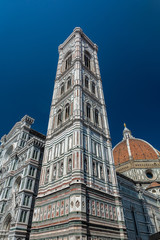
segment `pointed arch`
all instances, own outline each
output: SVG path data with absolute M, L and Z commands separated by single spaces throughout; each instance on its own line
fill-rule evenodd
M 65 106 L 65 119 L 68 119 L 70 115 L 70 104 L 68 102 Z
M 16 179 L 14 183 L 14 187 L 16 192 L 19 192 L 21 181 L 21 176 L 19 175 Z
M 11 225 L 12 217 L 10 213 L 8 213 L 4 220 L 3 229 L 4 230 L 8 231 L 9 232 Z

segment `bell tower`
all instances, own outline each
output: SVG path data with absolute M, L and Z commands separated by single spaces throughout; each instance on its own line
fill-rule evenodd
M 73 240 L 102 239 L 127 239 L 126 235 L 121 202 L 119 194 L 112 153 L 112 148 L 107 115 L 106 110 L 97 54 L 98 47 L 84 34 L 81 28 L 77 27 L 69 37 L 59 47 L 59 57 L 49 120 L 48 129 L 39 189 L 34 212 L 31 235 L 31 239 Z

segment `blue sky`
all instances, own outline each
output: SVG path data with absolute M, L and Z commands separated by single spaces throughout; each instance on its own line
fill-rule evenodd
M 101 0 L 97 1 L 93 0 L 84 1 L 66 0 L 61 1 L 55 0 L 0 0 L 0 7 L 0 108 L 1 116 L 0 121 L 1 127 L 0 132 L 0 136 L 7 134 L 14 124 L 27 114 L 36 119 L 33 128 L 45 134 L 47 130 L 48 120 L 58 58 L 58 45 L 64 41 L 77 25 L 81 27 L 91 40 L 97 44 L 99 48 L 98 55 L 106 103 L 113 146 L 122 139 L 123 123 L 126 122 L 127 126 L 132 132 L 135 137 L 138 137 L 150 142 L 155 148 L 160 149 L 159 143 L 160 125 L 160 102 L 159 98 L 160 86 L 160 0 Z

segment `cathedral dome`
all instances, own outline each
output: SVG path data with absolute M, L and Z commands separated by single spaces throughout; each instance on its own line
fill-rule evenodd
M 123 140 L 114 147 L 113 152 L 114 159 L 116 167 L 117 166 L 123 164 L 130 160 L 134 160 L 132 161 L 139 160 L 143 160 L 141 161 L 150 160 L 158 160 L 158 159 L 160 155 L 158 151 L 152 146 L 147 142 L 141 139 L 135 138 L 132 136 L 130 130 L 126 128 L 126 124 L 123 133 Z

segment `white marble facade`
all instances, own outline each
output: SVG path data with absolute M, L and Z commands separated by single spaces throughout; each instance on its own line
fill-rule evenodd
M 34 119 L 26 115 L 20 120 L 22 121 L 16 123 L 9 133 L 1 138 L 0 153 L 0 239 L 7 239 L 11 240 L 18 239 L 29 239 L 29 232 L 31 224 L 32 216 L 33 206 L 38 189 L 39 178 L 40 174 L 40 166 L 43 156 L 43 151 L 45 136 L 37 132 L 30 127 L 34 123 Z

